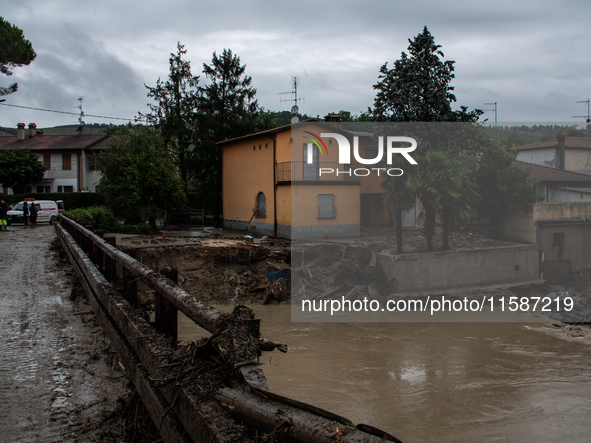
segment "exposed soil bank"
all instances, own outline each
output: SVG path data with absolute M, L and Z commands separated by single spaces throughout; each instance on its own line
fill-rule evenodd
M 168 236 L 165 242 L 158 239 L 143 236 L 119 239 L 119 246 L 147 266 L 153 269 L 161 265 L 169 265 L 177 267 L 179 271 L 179 286 L 206 304 L 259 304 L 271 301 L 289 301 L 289 294 L 284 283 L 271 284 L 268 274 L 290 267 L 290 254 L 289 243 L 280 240 L 272 244 L 257 244 L 245 239 L 205 238 L 197 244 L 189 238 L 178 238 L 173 242 Z

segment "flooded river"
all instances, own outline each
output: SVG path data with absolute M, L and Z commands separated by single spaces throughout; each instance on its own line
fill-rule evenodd
M 591 440 L 591 346 L 555 337 L 540 332 L 537 325 L 483 323 L 479 324 L 451 323 L 416 324 L 392 323 L 290 323 L 290 305 L 253 306 L 261 321 L 263 337 L 289 344 L 289 353 L 265 353 L 261 359 L 271 390 L 337 413 L 357 423 L 370 424 L 391 433 L 405 442 L 586 442 Z M 195 329 L 181 320 L 180 339 L 195 339 Z

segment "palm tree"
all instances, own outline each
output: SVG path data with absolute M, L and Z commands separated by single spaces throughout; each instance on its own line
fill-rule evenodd
M 440 213 L 443 223 L 443 249 L 449 249 L 449 227 L 454 217 L 467 218 L 471 211 L 471 204 L 478 196 L 474 184 L 469 179 L 467 174 L 462 170 L 461 165 L 457 160 L 450 160 L 445 153 L 430 150 L 418 163 L 416 170 L 408 177 L 407 186 L 416 192 L 425 210 L 425 232 L 427 239 L 427 251 L 433 251 L 433 237 L 435 230 L 436 217 Z
M 384 201 L 388 209 L 394 213 L 396 230 L 397 246 L 397 254 L 403 253 L 403 241 L 402 218 L 402 214 L 404 210 L 411 209 L 415 203 L 416 198 L 414 191 L 407 186 L 407 179 L 405 176 L 395 177 L 388 176 L 381 185 L 384 190 Z M 399 167 L 404 165 L 402 157 L 397 157 L 392 167 Z M 400 165 L 395 164 L 400 160 Z
M 449 230 L 450 226 L 455 219 L 467 220 L 471 214 L 473 205 L 477 202 L 480 196 L 477 191 L 477 186 L 470 178 L 469 174 L 457 159 L 449 159 L 448 174 L 447 180 L 448 186 L 444 187 L 440 197 L 442 209 L 441 214 L 443 229 L 443 250 L 449 250 Z

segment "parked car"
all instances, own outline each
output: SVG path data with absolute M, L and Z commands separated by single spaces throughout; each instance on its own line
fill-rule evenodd
M 38 210 L 37 223 L 47 222 L 51 225 L 59 214 L 58 204 L 56 201 L 44 200 L 31 200 L 26 202 L 28 205 L 35 204 Z M 7 224 L 9 225 L 15 223 L 24 223 L 23 211 L 24 201 L 12 205 L 7 214 Z

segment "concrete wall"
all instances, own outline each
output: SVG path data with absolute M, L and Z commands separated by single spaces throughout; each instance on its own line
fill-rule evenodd
M 539 203 L 534 205 L 533 212 L 533 216 L 536 221 L 549 220 L 576 220 L 591 219 L 591 202 L 563 202 L 559 203 Z
M 396 255 L 381 253 L 378 257 L 379 263 L 383 268 L 388 279 L 396 279 L 396 292 L 415 292 L 450 289 L 461 287 L 479 286 L 529 281 L 539 279 L 539 255 L 537 245 L 526 245 L 468 251 L 453 251 L 416 254 L 408 254 Z
M 544 148 L 546 149 L 541 149 L 521 150 L 517 151 L 516 160 L 532 164 L 549 167 L 557 167 L 556 152 L 555 148 Z
M 537 222 L 554 220 L 552 221 L 574 221 L 591 220 L 591 202 L 560 202 L 556 203 L 538 203 L 533 205 L 531 211 L 526 211 L 522 213 L 509 215 L 502 220 L 500 233 L 502 239 L 532 244 L 539 242 L 538 237 L 538 233 Z
M 500 237 L 505 240 L 531 244 L 535 244 L 537 240 L 536 235 L 536 226 L 534 218 L 533 211 L 529 210 L 521 213 L 508 215 L 501 220 L 500 227 Z
M 591 221 L 542 221 L 538 223 L 538 242 L 540 251 L 544 251 L 545 261 L 570 260 L 573 269 L 584 267 L 591 266 L 591 255 L 588 250 L 591 246 Z
M 573 202 L 578 203 L 587 202 L 591 202 L 591 188 L 582 188 L 552 187 L 548 187 L 547 194 L 548 202 Z
M 591 175 L 591 149 L 570 149 L 566 148 L 565 159 L 566 163 L 565 168 L 566 170 L 580 173 L 584 174 Z

